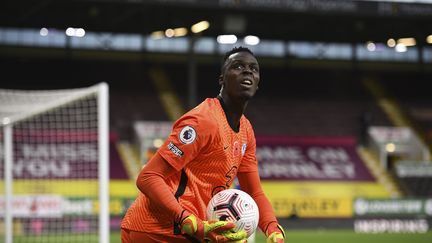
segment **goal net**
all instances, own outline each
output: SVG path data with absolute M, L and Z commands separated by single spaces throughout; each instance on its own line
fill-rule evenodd
M 104 83 L 87 88 L 60 90 L 12 90 L 0 89 L 0 205 L 0 242 L 11 243 L 53 243 L 70 242 L 89 243 L 94 242 L 105 243 L 109 242 L 109 214 L 108 205 L 109 201 L 108 188 L 109 179 L 108 132 L 108 86 Z

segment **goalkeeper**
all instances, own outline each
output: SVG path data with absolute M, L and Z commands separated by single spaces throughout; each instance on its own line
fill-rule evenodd
M 215 98 L 208 98 L 180 118 L 174 123 L 172 132 L 158 151 L 141 171 L 135 183 L 141 192 L 128 210 L 121 223 L 121 238 L 123 243 L 164 242 L 246 242 L 246 232 L 242 231 L 234 232 L 234 223 L 226 221 L 206 221 L 206 207 L 213 195 L 222 190 L 230 188 L 236 176 L 242 189 L 253 197 L 259 207 L 260 217 L 258 225 L 267 237 L 267 242 L 284 242 L 284 230 L 279 226 L 273 210 L 261 187 L 256 156 L 256 143 L 254 133 L 250 122 L 243 114 L 249 101 L 256 93 L 260 79 L 259 63 L 249 48 L 238 47 L 226 52 L 218 81 L 221 86 L 220 94 Z

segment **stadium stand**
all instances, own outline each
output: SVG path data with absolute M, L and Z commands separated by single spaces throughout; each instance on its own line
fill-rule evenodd
M 187 111 L 205 98 L 216 96 L 220 87 L 217 79 L 220 72 L 221 51 L 233 45 L 218 44 L 215 39 L 219 34 L 237 32 L 238 43 L 244 43 L 244 35 L 257 35 L 262 42 L 256 47 L 262 71 L 260 89 L 245 113 L 254 126 L 257 137 L 285 136 L 290 139 L 305 138 L 317 138 L 327 140 L 349 139 L 356 142 L 348 144 L 349 156 L 371 174 L 370 180 L 322 179 L 310 172 L 317 180 L 269 180 L 263 182 L 279 212 L 286 213 L 279 221 L 288 229 L 319 229 L 312 233 L 318 240 L 297 242 L 337 242 L 323 240 L 322 236 L 326 229 L 355 229 L 355 221 L 361 217 L 385 223 L 379 224 L 371 223 L 371 229 L 383 228 L 395 225 L 403 232 L 403 228 L 419 228 L 411 221 L 427 219 L 428 238 L 424 241 L 416 241 L 413 234 L 397 235 L 392 241 L 380 240 L 378 242 L 429 242 L 432 223 L 432 213 L 404 212 L 405 200 L 416 199 L 430 203 L 432 195 L 432 173 L 426 175 L 416 164 L 409 164 L 416 173 L 402 175 L 396 171 L 400 157 L 389 156 L 392 168 L 387 170 L 378 157 L 367 148 L 367 129 L 371 126 L 395 126 L 394 118 L 379 104 L 379 98 L 362 81 L 371 77 L 395 98 L 398 110 L 412 120 L 417 131 L 432 146 L 432 102 L 430 98 L 430 85 L 432 53 L 431 42 L 426 42 L 426 37 L 432 38 L 430 28 L 432 5 L 402 1 L 343 1 L 339 0 L 289 1 L 75 1 L 43 1 L 37 5 L 18 0 L 8 1 L 0 11 L 0 64 L 2 72 L 0 88 L 41 89 L 75 88 L 89 86 L 97 82 L 108 82 L 110 89 L 110 184 L 111 228 L 114 233 L 118 231 L 123 214 L 135 197 L 137 190 L 134 180 L 143 163 L 142 152 L 136 142 L 133 127 L 134 121 L 172 121 L 180 110 Z M 211 27 L 203 33 L 176 38 L 151 38 L 152 33 L 178 27 L 187 27 L 207 18 Z M 196 54 L 196 99 L 190 95 L 191 61 L 189 40 L 196 37 L 208 38 L 197 49 L 207 45 L 207 51 Z M 396 43 L 403 37 L 414 37 L 418 44 L 401 52 L 385 44 L 390 38 Z M 293 143 L 281 146 L 317 147 L 338 152 L 345 145 Z M 86 37 L 66 37 L 65 31 L 69 26 L 86 28 Z M 169 84 L 170 100 L 178 101 L 175 113 L 169 109 L 164 93 L 164 84 Z M 364 200 L 373 205 L 386 205 L 381 207 L 356 207 L 357 200 Z M 348 236 L 338 239 L 347 242 L 357 242 Z M 376 242 L 370 237 L 358 241 Z M 120 242 L 116 234 L 110 242 Z M 30 237 L 26 242 L 36 242 Z
M 110 115 L 111 119 L 111 129 L 119 134 L 121 140 L 127 140 L 131 141 L 133 138 L 133 134 L 132 127 L 133 121 L 146 120 L 153 120 L 157 121 L 169 119 L 160 102 L 156 91 L 152 88 L 151 92 L 145 92 L 141 93 L 137 92 L 133 93 L 119 93 L 113 92 L 111 99 L 112 114 Z M 150 106 L 146 104 L 152 104 Z
M 379 82 L 386 91 L 385 95 L 392 98 L 397 104 L 401 112 L 407 119 L 410 125 L 417 133 L 417 134 L 430 148 L 432 143 L 432 120 L 431 111 L 432 104 L 429 98 L 427 79 L 422 73 L 397 73 L 388 73 L 379 77 Z M 390 169 L 390 172 L 396 180 L 400 188 L 404 190 L 405 195 L 413 197 L 427 197 L 432 195 L 432 176 L 427 173 L 428 169 L 422 170 L 421 164 L 417 161 L 408 161 L 408 166 L 401 156 L 389 156 L 390 162 L 396 166 Z M 402 174 L 398 171 L 400 162 L 405 162 L 403 165 L 408 167 L 409 171 L 415 171 L 415 173 L 407 174 Z M 406 83 L 409 79 L 409 85 Z
M 428 79 L 426 75 L 411 73 L 409 75 L 405 74 L 395 75 L 389 74 L 382 78 L 381 77 L 381 82 L 392 95 L 394 95 L 407 115 L 413 120 L 420 131 L 424 134 L 427 141 L 430 145 L 432 142 L 432 103 L 430 99 Z M 408 80 L 411 85 L 406 85 Z
M 414 177 L 400 178 L 401 182 L 405 187 L 408 196 L 417 197 L 428 197 L 432 196 L 432 177 L 430 176 L 427 177 L 425 176 L 421 177 Z
M 394 169 L 393 167 L 392 173 L 398 180 L 400 187 L 404 190 L 406 195 L 412 197 L 428 197 L 432 196 L 432 165 L 426 161 L 421 162 L 417 161 L 411 161 L 401 160 L 396 163 Z
M 370 115 L 371 119 L 368 125 L 390 125 L 389 121 L 357 77 L 349 73 L 343 74 L 337 74 L 333 71 L 319 70 L 311 72 L 307 70 L 296 70 L 292 68 L 278 67 L 280 68 L 262 66 L 262 80 L 258 93 L 250 103 L 246 114 L 254 125 L 257 134 L 275 135 L 279 134 L 313 136 L 321 135 L 340 136 L 357 136 L 360 140 L 363 116 Z M 220 72 L 217 65 L 200 65 L 198 69 L 198 102 L 207 97 L 214 97 L 218 92 L 219 88 L 217 77 Z M 187 100 L 187 66 L 174 67 L 168 66 L 167 70 L 179 95 L 185 104 Z

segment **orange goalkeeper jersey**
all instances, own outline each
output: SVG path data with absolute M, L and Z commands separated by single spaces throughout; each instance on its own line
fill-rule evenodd
M 256 143 L 252 126 L 246 117 L 242 116 L 240 120 L 240 128 L 238 132 L 233 131 L 227 121 L 223 108 L 217 98 L 208 98 L 174 123 L 172 132 L 157 152 L 178 172 L 165 180 L 171 191 L 182 207 L 202 219 L 206 220 L 206 207 L 213 195 L 222 190 L 229 188 L 232 184 L 237 172 L 254 172 L 258 171 L 256 156 Z M 129 209 L 122 222 L 122 228 L 138 231 L 149 232 L 157 234 L 172 235 L 179 233 L 172 217 L 164 212 L 161 207 L 148 199 L 143 193 L 139 193 L 138 197 Z

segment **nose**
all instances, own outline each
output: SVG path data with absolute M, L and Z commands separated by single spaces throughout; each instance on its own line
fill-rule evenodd
M 249 73 L 253 73 L 250 67 L 247 66 L 243 68 L 243 72 Z

